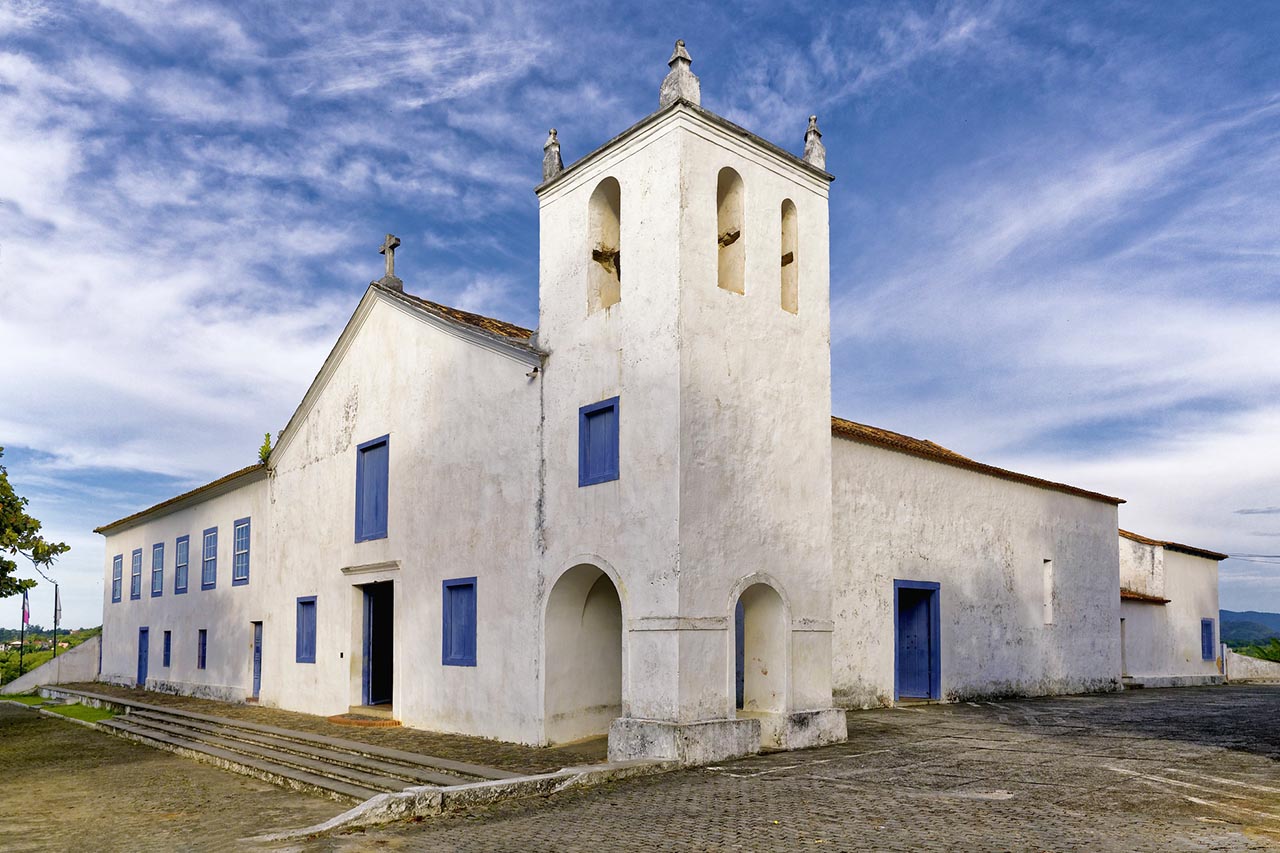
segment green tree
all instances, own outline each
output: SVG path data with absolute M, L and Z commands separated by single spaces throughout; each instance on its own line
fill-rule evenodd
M 71 549 L 64 543 L 50 543 L 40 536 L 41 523 L 25 511 L 28 500 L 16 494 L 9 482 L 6 468 L 0 464 L 0 598 L 12 596 L 35 586 L 35 581 L 19 579 L 13 576 L 18 566 L 13 557 L 22 556 L 39 566 L 50 566 L 60 555 Z M 0 459 L 4 449 L 0 446 Z

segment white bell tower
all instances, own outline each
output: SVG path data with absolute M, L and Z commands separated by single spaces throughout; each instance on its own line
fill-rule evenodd
M 657 111 L 566 169 L 560 168 L 559 141 L 552 133 L 539 189 L 541 241 L 539 346 L 549 352 L 543 383 L 545 477 L 541 505 L 544 580 L 552 601 L 543 646 L 548 740 L 600 726 L 601 714 L 611 714 L 610 753 L 613 758 L 656 757 L 701 764 L 770 747 L 794 748 L 845 739 L 844 712 L 831 707 L 831 542 L 832 538 L 828 183 L 817 120 L 810 120 L 803 160 L 700 107 L 700 87 L 683 42 L 677 42 Z M 557 639 L 571 629 L 554 621 L 575 610 L 554 598 L 560 578 L 606 578 L 616 589 L 621 611 L 621 696 L 615 707 L 589 686 L 590 700 L 567 696 Z M 612 679 L 607 659 L 579 667 L 580 681 L 598 670 Z M 606 472 L 584 478 L 583 465 Z

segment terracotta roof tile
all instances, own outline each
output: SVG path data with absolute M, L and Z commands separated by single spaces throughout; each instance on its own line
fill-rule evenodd
M 1208 550 L 1173 542 L 1154 539 L 1122 529 L 1118 533 L 1123 537 L 1146 545 L 1163 547 L 1165 549 L 1205 558 L 1216 561 L 1228 560 L 1229 555 L 1222 553 Z
M 405 300 L 454 322 L 470 326 L 524 344 L 529 344 L 534 332 L 511 323 L 458 309 L 438 303 L 401 291 L 391 289 L 375 282 L 374 286 L 386 293 Z
M 226 475 L 215 480 L 120 519 L 95 528 L 93 532 L 105 535 L 116 528 L 129 525 L 146 517 L 163 511 L 189 499 L 232 483 L 241 478 L 245 478 L 260 472 L 264 477 L 268 468 L 262 463 L 257 463 Z
M 1049 481 L 978 462 L 936 443 L 832 416 L 832 433 L 836 436 L 889 449 L 999 478 L 1112 504 L 1124 503 L 1123 499 L 1116 498 L 1065 484 Z
M 1144 603 L 1159 604 L 1161 605 L 1169 603 L 1170 600 L 1156 596 L 1150 595 L 1121 587 L 1120 590 L 1120 597 L 1122 601 L 1126 600 Z

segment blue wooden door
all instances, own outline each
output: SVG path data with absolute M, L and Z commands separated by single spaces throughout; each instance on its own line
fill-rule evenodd
M 929 608 L 931 591 L 904 588 L 899 590 L 898 597 L 897 632 L 897 683 L 899 696 L 905 698 L 930 698 L 931 650 L 931 629 Z
M 252 696 L 257 699 L 260 693 L 261 679 L 262 646 L 263 626 L 261 622 L 253 622 L 254 633 L 253 642 L 253 669 Z
M 145 685 L 148 673 L 149 649 L 149 629 L 145 627 L 139 629 L 138 657 L 137 668 L 137 684 L 140 688 Z
M 745 667 L 745 632 L 744 605 L 740 599 L 735 607 L 735 666 L 736 674 L 735 678 L 736 684 L 735 693 L 736 709 L 744 709 Z

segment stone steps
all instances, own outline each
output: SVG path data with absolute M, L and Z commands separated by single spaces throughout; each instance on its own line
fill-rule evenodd
M 416 764 L 408 764 L 370 757 L 361 753 L 313 745 L 276 735 L 255 732 L 230 726 L 196 720 L 177 720 L 170 716 L 148 711 L 136 711 L 127 715 L 130 722 L 180 734 L 186 733 L 188 737 L 234 748 L 223 740 L 279 755 L 290 755 L 378 775 L 399 783 L 388 788 L 397 790 L 409 785 L 454 785 L 477 781 L 477 777 L 444 773 Z M 281 757 L 283 764 L 289 760 Z
M 376 795 L 424 785 L 447 787 L 479 781 L 516 778 L 516 773 L 344 739 L 133 701 L 90 692 L 63 688 L 45 688 L 46 694 L 110 708 L 124 715 L 99 723 L 104 731 L 297 790 L 319 793 L 341 801 L 364 801 Z
M 343 802 L 363 802 L 383 792 L 304 772 L 294 768 L 256 759 L 209 745 L 136 727 L 121 719 L 100 721 L 99 726 L 129 739 L 219 766 L 226 769 L 296 790 L 322 794 Z

